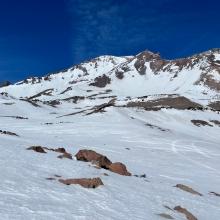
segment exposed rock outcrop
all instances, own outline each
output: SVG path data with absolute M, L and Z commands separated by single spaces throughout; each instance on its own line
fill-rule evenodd
M 130 176 L 131 176 L 131 173 L 129 172 L 124 164 L 119 162 L 113 163 L 105 156 L 96 152 L 92 150 L 87 150 L 83 149 L 85 150 L 80 150 L 75 156 L 77 160 L 88 162 L 91 162 L 96 165 L 97 168 L 103 168 L 119 174 L 121 175 Z
M 28 150 L 32 150 L 39 153 L 47 153 L 44 149 L 43 147 L 39 146 L 32 146 L 26 149 Z
M 97 165 L 102 168 L 108 169 L 112 162 L 105 156 L 101 154 L 94 152 L 96 151 L 90 150 L 80 150 L 75 156 L 77 160 L 88 162 L 95 162 L 96 164 Z
M 127 176 L 131 176 L 131 173 L 127 171 L 127 170 L 126 166 L 122 163 L 118 162 L 114 163 L 113 163 L 109 166 L 109 170 L 115 173 L 117 173 L 121 175 Z
M 181 96 L 176 96 L 178 97 L 173 96 L 174 97 L 170 96 L 166 97 L 158 99 L 146 101 L 135 101 L 128 102 L 127 107 L 138 107 L 143 108 L 146 110 L 159 110 L 162 108 L 172 108 L 181 110 L 194 109 L 202 109 L 203 107 L 199 104 L 192 101 L 185 97 Z
M 214 126 L 209 123 L 203 120 L 191 120 L 192 123 L 196 126 L 200 127 L 203 126 L 207 126 L 212 127 Z
M 9 131 L 6 131 L 0 130 L 0 134 L 8 135 L 13 136 L 19 136 L 17 134 Z
M 186 209 L 181 207 L 182 206 L 178 206 L 174 207 L 174 210 L 185 215 L 188 220 L 198 220 L 195 216 Z
M 99 177 L 95 178 L 88 178 L 72 179 L 59 179 L 59 183 L 60 182 L 66 185 L 76 184 L 80 185 L 85 188 L 96 188 L 102 185 L 104 185 L 102 181 Z
M 190 187 L 182 184 L 178 184 L 174 187 L 176 187 L 182 190 L 190 193 L 196 195 L 202 196 L 202 194 L 196 191 Z
M 100 88 L 104 88 L 107 84 L 110 84 L 111 80 L 109 77 L 104 74 L 103 75 L 95 78 L 93 83 L 88 84 L 91 86 L 95 86 Z

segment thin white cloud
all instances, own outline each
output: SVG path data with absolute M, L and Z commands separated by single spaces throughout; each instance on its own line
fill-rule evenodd
M 132 12 L 132 5 L 125 2 L 118 3 L 112 0 L 99 1 L 69 0 L 69 12 L 71 16 L 72 28 L 72 40 L 73 60 L 81 60 L 86 57 L 84 56 L 91 57 L 100 53 L 108 53 L 113 51 L 120 47 L 123 49 L 127 47 L 135 46 L 141 42 L 148 41 L 146 42 L 154 41 L 157 37 L 154 33 L 160 31 L 158 27 L 151 25 L 155 23 L 155 17 L 153 17 L 154 10 L 149 9 L 145 17 L 145 12 L 137 6 L 133 10 L 137 9 L 143 14 L 139 14 Z M 144 1 L 136 1 L 136 4 L 140 4 Z

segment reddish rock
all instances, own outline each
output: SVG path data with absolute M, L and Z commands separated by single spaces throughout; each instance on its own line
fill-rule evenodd
M 65 158 L 73 160 L 71 159 L 73 159 L 71 154 L 69 153 L 64 153 L 60 155 L 59 154 L 58 158 L 61 159 Z
M 113 163 L 109 166 L 109 170 L 116 173 L 121 174 L 119 175 L 131 176 L 131 173 L 127 171 L 127 170 L 126 166 L 122 163 L 118 162 L 114 163 Z
M 26 149 L 28 150 L 32 150 L 39 153 L 46 153 L 46 152 L 43 147 L 39 146 L 32 146 Z
M 98 166 L 105 169 L 109 169 L 109 166 L 113 163 L 105 156 L 100 154 L 95 152 L 96 151 L 90 150 L 81 150 L 75 155 L 77 159 L 78 160 L 88 162 L 93 162 Z
M 78 184 L 85 188 L 96 188 L 101 185 L 104 185 L 101 179 L 99 177 L 97 178 L 89 178 L 73 179 L 59 179 L 59 183 L 60 182 L 66 185 L 77 184 Z
M 186 209 L 181 207 L 182 206 L 177 206 L 173 209 L 176 211 L 185 215 L 188 220 L 198 220 L 195 216 Z

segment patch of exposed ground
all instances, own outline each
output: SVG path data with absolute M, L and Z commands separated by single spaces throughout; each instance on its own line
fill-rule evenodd
M 110 84 L 111 80 L 109 77 L 104 74 L 103 75 L 95 78 L 93 83 L 88 84 L 91 86 L 95 86 L 100 88 L 104 88 L 107 84 Z

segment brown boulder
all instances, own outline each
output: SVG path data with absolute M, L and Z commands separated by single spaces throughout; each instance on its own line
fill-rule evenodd
M 32 146 L 26 149 L 28 150 L 32 150 L 39 153 L 46 153 L 46 151 L 42 148 L 44 147 L 38 146 Z
M 131 173 L 127 171 L 127 169 L 125 165 L 119 162 L 115 162 L 117 163 L 113 163 L 109 166 L 109 170 L 116 173 L 121 174 L 119 175 L 131 176 Z
M 98 166 L 105 169 L 109 169 L 109 167 L 112 163 L 107 157 L 92 150 L 81 150 L 75 155 L 77 160 L 88 162 L 94 162 Z
M 95 178 L 89 178 L 73 179 L 59 179 L 59 183 L 60 182 L 66 185 L 77 184 L 78 184 L 85 188 L 96 188 L 101 185 L 104 185 L 102 181 L 99 177 Z

